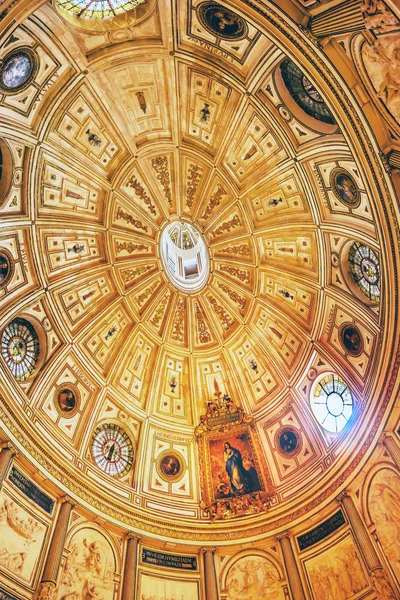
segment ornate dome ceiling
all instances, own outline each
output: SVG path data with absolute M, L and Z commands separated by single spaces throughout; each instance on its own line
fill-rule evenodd
M 329 502 L 363 464 L 373 439 L 378 436 L 396 374 L 392 366 L 395 323 L 387 308 L 394 300 L 396 282 L 386 276 L 393 271 L 394 206 L 391 185 L 379 159 L 375 139 L 343 79 L 323 57 L 321 48 L 296 25 L 304 13 L 288 2 L 289 19 L 272 3 L 232 2 L 222 8 L 214 2 L 142 3 L 127 20 L 77 25 L 46 3 L 14 31 L 1 48 L 2 157 L 13 161 L 14 174 L 3 194 L 2 264 L 2 381 L 5 403 L 1 416 L 6 430 L 24 446 L 44 478 L 79 498 L 82 504 L 108 520 L 169 539 L 221 542 L 256 537 L 312 514 Z M 232 519 L 214 521 L 202 500 L 195 428 L 211 403 L 225 395 L 254 419 L 265 471 L 273 488 L 268 509 L 260 514 L 250 510 Z

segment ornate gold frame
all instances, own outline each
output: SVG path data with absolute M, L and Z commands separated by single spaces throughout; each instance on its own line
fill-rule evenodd
M 201 417 L 201 423 L 195 430 L 199 452 L 200 482 L 202 498 L 201 507 L 209 513 L 212 521 L 260 513 L 268 510 L 271 505 L 271 498 L 275 492 L 258 435 L 255 420 L 249 415 L 245 414 L 241 408 L 235 407 L 230 398 L 225 397 L 209 403 L 209 409 L 206 415 Z M 213 487 L 210 451 L 210 441 L 246 434 L 249 442 L 260 486 L 260 490 L 220 499 L 215 498 Z

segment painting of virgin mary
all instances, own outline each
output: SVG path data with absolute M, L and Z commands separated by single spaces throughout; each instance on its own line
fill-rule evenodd
M 210 454 L 212 469 L 212 474 L 214 493 L 215 499 L 227 498 L 260 491 L 260 484 L 256 469 L 253 455 L 250 443 L 247 434 L 242 434 L 223 439 L 214 440 L 210 441 Z

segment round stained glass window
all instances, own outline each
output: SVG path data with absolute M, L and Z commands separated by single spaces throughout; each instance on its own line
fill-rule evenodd
M 56 0 L 56 4 L 63 9 L 79 17 L 83 17 L 95 19 L 99 19 L 113 17 L 131 10 L 146 0 L 63 0 Z
M 294 100 L 303 110 L 308 115 L 318 120 L 328 124 L 335 124 L 335 120 L 321 95 L 311 82 L 302 72 L 292 60 L 286 60 L 281 63 L 280 68 L 281 74 L 286 87 Z
M 98 467 L 107 474 L 113 476 L 124 476 L 131 470 L 134 458 L 134 450 L 131 440 L 126 432 L 119 426 L 115 424 L 107 423 L 98 427 L 94 432 L 92 439 L 92 456 Z
M 7 325 L 2 334 L 1 347 L 3 357 L 17 381 L 24 381 L 32 374 L 38 361 L 39 355 L 39 341 L 38 336 L 32 324 L 27 320 L 20 318 L 16 318 Z
M 368 298 L 373 302 L 378 303 L 380 299 L 380 266 L 378 257 L 371 248 L 355 241 L 351 246 L 348 259 L 349 263 L 351 276 L 354 282 L 364 294 Z
M 353 412 L 353 398 L 349 387 L 342 378 L 335 374 L 329 374 L 320 379 L 314 391 L 311 401 L 311 408 L 314 415 L 323 428 L 329 432 L 336 433 L 342 431 Z
M 0 66 L 0 88 L 4 91 L 12 93 L 16 93 L 26 88 L 31 82 L 35 75 L 37 67 L 37 60 L 34 52 L 29 48 L 22 48 L 14 50 L 5 57 Z
M 203 238 L 201 234 L 192 224 L 181 221 L 174 221 L 166 226 L 161 236 L 160 243 L 160 252 L 166 274 L 175 287 L 186 292 L 191 292 L 200 290 L 206 283 L 210 272 L 208 252 Z

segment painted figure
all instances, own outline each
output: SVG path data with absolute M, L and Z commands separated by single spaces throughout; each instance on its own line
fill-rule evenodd
M 226 472 L 227 472 L 230 480 L 231 490 L 233 494 L 244 493 L 248 486 L 248 474 L 243 465 L 242 456 L 239 450 L 235 448 L 233 448 L 229 442 L 225 442 L 224 447 L 224 456 Z

